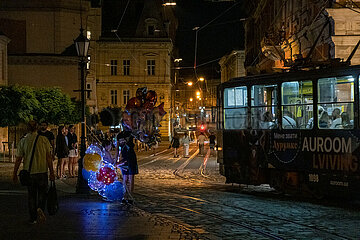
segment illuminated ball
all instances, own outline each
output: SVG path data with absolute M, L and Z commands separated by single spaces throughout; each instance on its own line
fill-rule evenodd
M 85 170 L 83 167 L 82 172 L 83 179 L 88 180 L 90 176 L 90 172 Z
M 85 153 L 88 154 L 93 154 L 98 153 L 96 154 L 102 155 L 103 153 L 103 152 L 100 146 L 95 144 L 91 144 L 86 150 Z
M 92 171 L 97 172 L 99 169 L 101 165 L 101 161 L 102 159 L 101 155 L 100 155 L 96 153 L 92 154 L 86 154 L 83 161 L 84 167 L 87 171 Z
M 88 182 L 89 187 L 93 190 L 95 191 L 99 191 L 103 189 L 105 186 L 106 185 L 102 182 L 97 180 L 97 173 L 91 171 L 89 175 Z
M 107 185 L 109 185 L 113 183 L 116 180 L 117 176 L 115 169 L 109 165 L 102 167 L 97 174 L 97 180 Z
M 119 181 L 115 181 L 115 182 L 109 185 L 107 185 L 102 189 L 99 192 L 99 194 L 107 200 L 112 201 L 121 200 L 123 197 L 125 193 L 125 189 L 124 185 L 120 182 Z

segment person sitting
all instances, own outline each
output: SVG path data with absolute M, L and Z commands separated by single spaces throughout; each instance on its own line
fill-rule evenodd
M 319 128 L 325 129 L 323 128 L 329 128 L 329 116 L 327 112 L 325 111 L 323 111 L 320 116 L 319 119 Z
M 353 126 L 350 120 L 350 119 L 349 115 L 345 112 L 344 112 L 340 114 L 342 115 L 341 116 L 342 128 L 346 129 L 350 129 L 354 127 Z
M 307 129 L 312 129 L 314 125 L 314 117 L 311 117 L 308 122 L 306 126 Z M 318 116 L 320 117 L 321 114 L 324 110 L 325 109 L 321 106 L 318 106 Z
M 273 121 L 272 114 L 268 111 L 263 114 L 263 120 L 261 124 L 261 128 L 264 129 L 273 129 L 275 127 L 275 123 Z
M 285 110 L 284 112 L 283 110 L 282 124 L 282 128 L 285 129 L 292 129 L 296 128 L 297 125 L 295 120 L 291 117 L 291 113 L 289 111 Z
M 335 129 L 342 128 L 342 120 L 340 114 L 340 110 L 339 108 L 335 108 L 332 113 L 332 122 L 330 126 L 331 129 Z

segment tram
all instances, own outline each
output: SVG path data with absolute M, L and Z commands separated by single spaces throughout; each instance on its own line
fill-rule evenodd
M 270 74 L 235 78 L 218 86 L 217 145 L 217 156 L 221 174 L 225 176 L 227 183 L 233 183 L 254 185 L 267 184 L 276 189 L 283 192 L 290 191 L 309 192 L 314 196 L 324 196 L 330 194 L 352 194 L 360 192 L 360 134 L 359 97 L 360 66 L 339 66 L 326 68 L 301 70 Z

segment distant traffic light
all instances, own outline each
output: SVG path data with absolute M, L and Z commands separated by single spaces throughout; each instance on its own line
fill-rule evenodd
M 206 128 L 204 124 L 201 124 L 200 127 L 200 131 L 205 131 Z

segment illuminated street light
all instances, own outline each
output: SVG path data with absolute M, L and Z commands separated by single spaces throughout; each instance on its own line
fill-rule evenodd
M 199 98 L 200 102 L 202 98 L 200 96 Z
M 193 84 L 193 82 L 188 82 L 187 84 L 188 86 L 192 86 Z
M 200 91 L 197 91 L 196 94 L 198 96 L 200 96 Z
M 206 79 L 204 77 L 200 77 L 199 80 L 200 81 L 204 81 Z
M 201 97 L 198 95 L 195 97 L 199 99 Z
M 191 103 L 193 100 L 193 98 L 192 98 L 189 99 Z
M 174 2 L 166 2 L 168 3 L 164 3 L 163 6 L 176 6 L 176 3 Z

